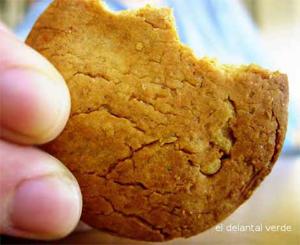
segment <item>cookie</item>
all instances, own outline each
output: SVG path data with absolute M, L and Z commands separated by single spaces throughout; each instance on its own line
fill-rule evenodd
M 59 137 L 42 148 L 59 159 L 71 170 L 78 180 L 83 194 L 83 210 L 82 219 L 91 226 L 122 236 L 140 240 L 159 241 L 195 235 L 215 225 L 229 215 L 242 204 L 270 171 L 278 156 L 283 144 L 287 123 L 288 84 L 286 75 L 265 70 L 255 65 L 241 66 L 223 65 L 214 60 L 206 58 L 198 59 L 189 48 L 181 44 L 176 31 L 173 16 L 169 8 L 156 9 L 149 6 L 133 11 L 111 12 L 98 0 L 55 0 L 37 21 L 27 40 L 29 45 L 49 59 L 65 78 L 71 93 L 72 107 L 70 118 L 65 129 Z

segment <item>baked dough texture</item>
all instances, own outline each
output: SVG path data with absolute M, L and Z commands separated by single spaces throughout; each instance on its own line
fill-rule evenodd
M 180 43 L 175 27 L 173 16 L 169 8 L 157 9 L 149 6 L 133 11 L 111 12 L 101 2 L 94 0 L 55 0 L 38 20 L 26 42 L 47 58 L 61 73 L 69 86 L 72 102 L 71 116 L 64 131 L 58 138 L 43 147 L 47 151 L 62 161 L 78 179 L 83 195 L 83 220 L 91 226 L 122 236 L 140 240 L 161 241 L 179 237 L 189 237 L 212 227 L 229 215 L 241 205 L 270 171 L 278 156 L 283 144 L 287 123 L 288 84 L 286 75 L 265 70 L 255 65 L 241 66 L 222 65 L 211 59 L 206 58 L 198 59 L 189 48 Z

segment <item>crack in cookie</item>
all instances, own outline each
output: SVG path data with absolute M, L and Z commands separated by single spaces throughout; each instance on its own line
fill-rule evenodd
M 288 84 L 286 76 L 277 72 L 270 72 L 255 65 L 243 66 L 220 65 L 217 61 L 206 58 L 198 59 L 189 48 L 180 43 L 170 8 L 156 9 L 149 6 L 133 11 L 110 12 L 99 0 L 55 0 L 38 20 L 26 42 L 46 57 L 62 74 L 70 90 L 72 105 L 70 118 L 64 130 L 60 136 L 42 148 L 62 161 L 73 173 L 78 180 L 83 194 L 83 220 L 92 226 L 118 235 L 140 240 L 159 241 L 195 235 L 215 225 L 229 215 L 251 196 L 252 192 L 270 171 L 278 156 L 283 144 L 287 122 Z

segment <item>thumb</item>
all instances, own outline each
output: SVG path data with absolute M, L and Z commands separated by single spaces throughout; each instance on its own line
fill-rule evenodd
M 82 203 L 79 187 L 75 179 L 71 174 L 60 162 L 49 155 L 35 148 L 15 145 L 0 140 L 0 234 L 5 234 L 15 236 L 37 239 L 56 239 L 65 236 L 73 230 L 80 219 Z

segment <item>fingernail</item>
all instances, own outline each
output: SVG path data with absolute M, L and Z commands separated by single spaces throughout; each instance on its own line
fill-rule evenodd
M 11 213 L 11 220 L 13 228 L 23 233 L 52 238 L 59 238 L 64 236 L 71 232 L 76 226 L 80 218 L 81 212 L 81 194 L 77 183 L 66 176 L 54 176 L 50 175 L 27 180 L 23 181 L 17 188 L 13 199 L 13 203 Z

